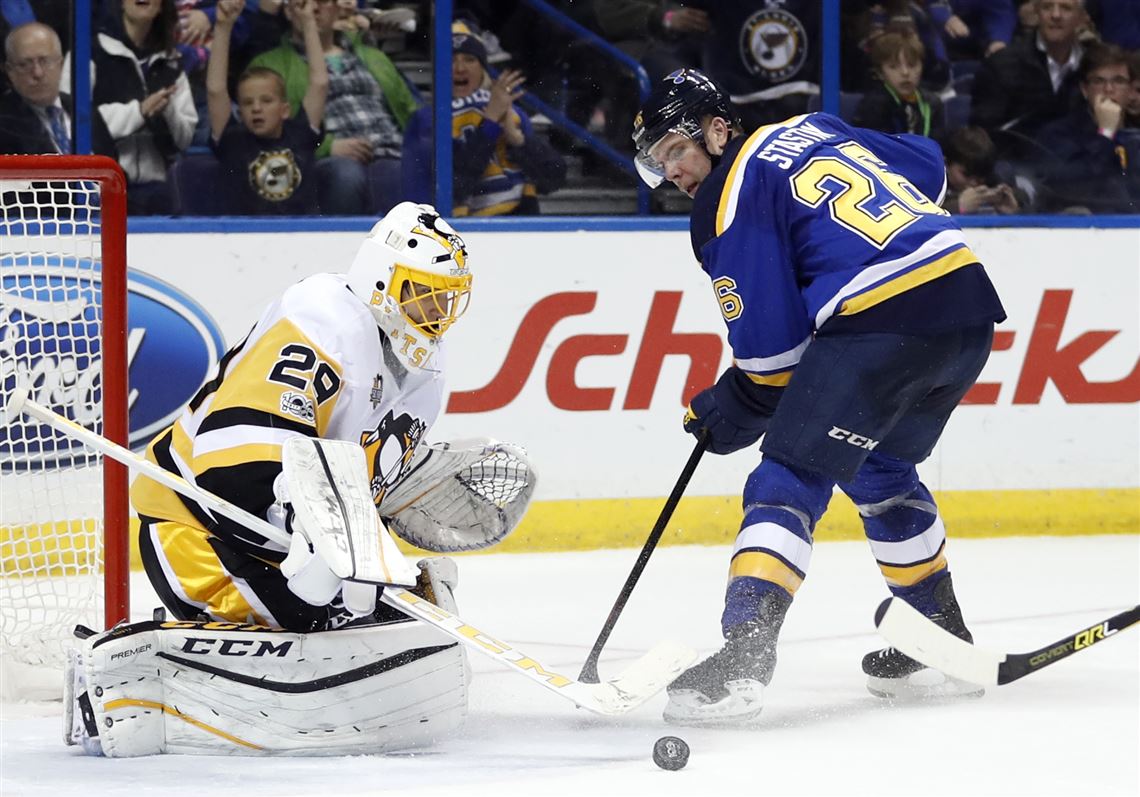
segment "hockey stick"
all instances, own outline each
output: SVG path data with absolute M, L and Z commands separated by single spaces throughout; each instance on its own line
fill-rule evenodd
M 511 645 L 500 641 L 452 614 L 400 587 L 385 585 L 379 599 L 403 613 L 434 627 L 463 644 L 493 659 L 579 706 L 603 715 L 620 715 L 640 705 L 662 689 L 697 657 L 694 650 L 673 642 L 659 643 L 618 676 L 600 684 L 583 683 L 548 669 L 536 659 Z M 23 412 L 84 443 L 93 449 L 200 503 L 255 532 L 288 548 L 291 537 L 284 530 L 195 485 L 41 405 L 29 400 L 25 389 L 18 388 L 10 394 L 5 410 L 9 420 Z
M 607 618 L 586 660 L 578 677 L 578 681 L 594 684 L 599 683 L 598 664 L 600 655 L 635 586 L 686 488 L 707 446 L 707 430 L 700 436 L 640 553 Z
M 894 647 L 925 665 L 967 682 L 988 686 L 1003 685 L 1019 679 L 1108 638 L 1140 621 L 1140 605 L 1136 606 L 1042 648 L 1026 653 L 1001 653 L 978 648 L 943 629 L 902 600 L 893 597 L 884 601 L 876 611 L 875 622 L 880 634 Z

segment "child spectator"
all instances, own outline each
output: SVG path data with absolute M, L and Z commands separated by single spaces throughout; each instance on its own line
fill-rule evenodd
M 945 135 L 945 116 L 941 98 L 920 88 L 923 71 L 924 47 L 917 37 L 894 31 L 879 35 L 870 42 L 870 57 L 878 82 L 865 93 L 857 108 L 853 122 L 857 126 L 894 134 L 907 133 L 939 139 Z
M 303 33 L 309 72 L 306 91 L 297 114 L 292 118 L 282 75 L 266 68 L 250 68 L 237 80 L 238 119 L 233 118 L 227 81 L 230 41 L 234 25 L 242 9 L 243 0 L 219 0 L 213 43 L 207 70 L 207 93 L 212 147 L 229 179 L 242 214 L 302 215 L 319 213 L 314 165 L 329 80 L 313 11 L 318 0 L 292 0 L 291 7 Z
M 477 35 L 461 24 L 453 27 L 452 116 L 455 216 L 479 216 L 538 213 L 537 194 L 558 190 L 565 182 L 566 164 L 560 154 L 532 128 L 528 116 L 512 102 L 522 96 L 523 74 L 508 69 L 492 81 L 486 70 L 486 49 Z M 416 202 L 432 201 L 431 107 L 416 112 L 409 124 L 402 167 L 403 198 Z
M 399 177 L 404 128 L 418 104 L 402 75 L 385 53 L 364 43 L 359 33 L 344 33 L 335 28 L 341 12 L 334 0 L 317 0 L 314 11 L 329 79 L 325 116 L 325 136 L 317 153 L 318 194 L 322 213 L 329 215 L 361 215 L 386 212 L 395 198 Z M 254 58 L 249 65 L 270 68 L 283 76 L 291 108 L 297 109 L 305 92 L 310 68 L 302 44 L 304 38 L 291 1 L 284 10 L 292 28 L 276 48 Z
M 1026 192 L 1001 181 L 996 172 L 996 147 L 983 128 L 966 126 L 951 133 L 944 146 L 947 180 L 947 192 L 942 207 L 954 214 L 1012 214 L 1020 212 L 1029 202 Z

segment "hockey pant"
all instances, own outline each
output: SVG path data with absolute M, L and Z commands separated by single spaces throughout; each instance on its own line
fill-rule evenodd
M 353 619 L 340 603 L 339 595 L 330 606 L 312 606 L 291 592 L 278 566 L 234 549 L 206 531 L 186 524 L 142 516 L 139 538 L 141 558 L 149 580 L 166 608 L 176 617 L 183 620 L 206 619 L 236 623 L 247 623 L 302 632 L 326 630 L 338 627 Z
M 745 489 L 745 516 L 733 548 L 722 626 L 725 635 L 731 627 L 757 619 L 761 598 L 771 590 L 781 590 L 793 596 L 806 576 L 811 557 L 814 528 L 829 504 L 835 482 L 827 477 L 766 457 L 748 479 Z M 920 482 L 914 464 L 872 452 L 851 481 L 837 485 L 857 505 L 870 546 L 890 590 L 926 613 L 934 612 L 933 587 L 949 573 L 945 556 L 945 529 L 930 491 Z

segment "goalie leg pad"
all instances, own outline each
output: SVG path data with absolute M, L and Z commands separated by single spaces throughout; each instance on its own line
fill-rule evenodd
M 469 674 L 463 649 L 432 627 L 410 620 L 317 633 L 301 634 L 229 623 L 179 621 L 126 624 L 84 641 L 75 655 L 65 737 L 91 753 L 122 757 L 167 753 L 225 755 L 339 755 L 377 753 L 429 745 L 460 726 L 465 717 Z

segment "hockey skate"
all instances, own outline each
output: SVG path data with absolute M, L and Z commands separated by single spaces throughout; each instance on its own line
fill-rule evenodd
M 885 699 L 918 700 L 984 695 L 984 687 L 953 678 L 937 670 L 930 668 L 892 647 L 868 653 L 862 660 L 862 669 L 868 677 L 867 689 L 874 695 Z M 930 620 L 960 638 L 972 643 L 972 635 L 966 627 L 954 593 L 951 577 L 947 576 L 935 587 L 934 598 L 940 608 L 937 614 L 930 615 Z
M 736 626 L 730 629 L 724 645 L 718 652 L 682 673 L 667 689 L 669 699 L 664 712 L 664 719 L 669 723 L 698 727 L 736 727 L 752 724 L 759 716 L 763 706 L 763 690 L 771 681 L 776 663 L 776 647 L 779 631 L 791 599 L 773 592 L 762 599 L 758 620 Z

